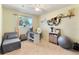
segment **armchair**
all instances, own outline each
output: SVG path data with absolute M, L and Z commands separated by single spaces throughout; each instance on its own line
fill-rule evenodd
M 8 33 L 4 33 L 4 34 L 1 46 L 1 53 L 3 54 L 7 52 L 8 52 L 21 48 L 21 43 L 16 32 L 10 32 Z

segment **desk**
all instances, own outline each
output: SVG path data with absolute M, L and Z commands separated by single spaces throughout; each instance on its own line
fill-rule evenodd
M 40 34 L 35 32 L 29 32 L 28 35 L 28 40 L 31 40 L 35 43 L 39 43 L 40 39 Z

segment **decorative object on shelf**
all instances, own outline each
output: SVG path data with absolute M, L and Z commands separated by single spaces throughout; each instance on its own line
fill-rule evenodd
M 53 24 L 54 23 L 50 20 L 47 21 L 47 22 L 49 26 L 52 26 Z
M 53 27 L 51 27 L 51 32 L 53 32 Z
M 72 8 L 68 10 L 68 16 L 71 17 L 71 16 L 75 16 L 75 12 L 74 14 L 75 9 L 73 8 Z
M 62 14 L 57 15 L 57 18 L 63 18 L 65 15 L 61 13 Z
M 64 15 L 63 13 L 60 14 L 55 17 L 54 17 L 47 21 L 48 25 L 53 26 L 51 25 L 55 25 L 56 26 L 60 24 L 62 18 L 66 18 L 67 17 L 72 18 L 70 17 L 75 16 L 74 10 L 76 9 L 73 8 L 68 10 L 68 14 Z
M 57 14 L 57 18 L 63 18 L 75 16 L 75 11 L 74 13 L 75 9 L 73 8 L 72 8 L 68 10 L 68 14 L 65 15 L 62 13 L 58 15 Z
M 61 18 L 55 17 L 50 20 L 52 20 L 54 25 L 56 26 L 59 25 L 59 24 L 61 20 Z
M 56 29 L 55 32 L 57 35 L 58 33 L 58 38 L 61 34 L 61 30 L 60 29 Z

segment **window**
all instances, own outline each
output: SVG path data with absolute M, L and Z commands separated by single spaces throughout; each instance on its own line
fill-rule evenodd
M 25 27 L 28 26 L 32 26 L 32 17 L 23 16 L 19 16 L 19 26 Z

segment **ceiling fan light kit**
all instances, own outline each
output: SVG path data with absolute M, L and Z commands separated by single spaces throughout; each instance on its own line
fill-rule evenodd
M 36 7 L 35 10 L 36 11 L 41 11 L 41 9 Z

